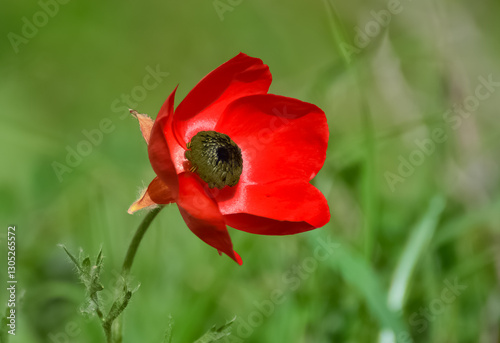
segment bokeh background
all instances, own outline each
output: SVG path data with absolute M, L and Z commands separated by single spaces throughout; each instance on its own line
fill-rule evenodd
M 499 270 L 500 266 L 499 118 L 500 90 L 499 1 L 339 1 L 229 0 L 143 2 L 56 0 L 5 2 L 2 7 L 0 51 L 1 158 L 0 300 L 6 303 L 6 226 L 16 224 L 18 296 L 17 334 L 8 342 L 104 342 L 104 337 L 97 319 L 80 316 L 85 291 L 60 244 L 77 254 L 80 248 L 94 259 L 101 246 L 105 255 L 102 298 L 110 300 L 127 246 L 144 213 L 129 215 L 125 210 L 154 175 L 136 120 L 125 114 L 129 106 L 154 117 L 168 95 L 178 83 L 177 104 L 203 76 L 241 51 L 262 59 L 270 68 L 274 80 L 270 92 L 314 103 L 326 111 L 331 135 L 325 166 L 313 182 L 328 198 L 333 220 L 321 229 L 293 236 L 278 237 L 256 236 L 231 229 L 234 245 L 245 261 L 241 267 L 202 242 L 188 230 L 175 205 L 165 208 L 145 236 L 132 269 L 132 286 L 140 285 L 124 314 L 124 342 L 160 342 L 173 317 L 174 342 L 193 342 L 214 325 L 219 326 L 236 316 L 229 342 L 499 342 L 500 313 Z M 151 68 L 162 72 L 155 87 L 141 88 Z M 104 120 L 107 132 L 91 143 L 84 133 L 99 130 Z M 86 156 L 68 157 L 72 149 L 84 149 Z

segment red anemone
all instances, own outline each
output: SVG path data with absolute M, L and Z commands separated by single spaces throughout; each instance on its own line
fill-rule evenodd
M 177 203 L 180 212 L 190 230 L 206 243 L 227 255 L 241 265 L 242 260 L 234 250 L 226 226 L 252 233 L 266 235 L 283 235 L 299 233 L 323 226 L 330 220 L 329 206 L 322 193 L 309 183 L 321 168 L 325 159 L 329 133 L 325 113 L 315 105 L 290 98 L 267 93 L 272 79 L 268 67 L 259 59 L 241 53 L 210 73 L 197 84 L 174 111 L 174 90 L 162 107 L 155 121 L 144 115 L 137 114 L 143 135 L 148 145 L 149 158 L 156 175 L 144 193 L 129 209 L 130 213 L 151 205 Z M 228 136 L 239 154 L 239 174 L 233 178 L 232 185 L 214 187 L 202 173 L 201 163 L 186 159 L 190 150 L 196 148 L 190 144 L 200 132 L 211 132 L 219 138 Z M 213 151 L 216 165 L 230 159 L 223 147 Z M 203 149 L 214 142 L 202 141 L 201 156 L 209 155 Z M 223 182 L 235 168 L 226 166 Z M 226 153 L 217 155 L 214 151 Z M 214 174 L 209 177 L 220 177 Z

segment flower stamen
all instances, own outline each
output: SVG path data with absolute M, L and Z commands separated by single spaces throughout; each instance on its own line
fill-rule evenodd
M 227 135 L 214 131 L 199 131 L 186 146 L 188 150 L 185 151 L 185 156 L 191 164 L 190 171 L 198 174 L 202 180 L 206 182 L 210 188 L 217 188 L 221 189 L 226 186 L 233 186 L 238 183 L 243 167 L 243 162 L 241 150 Z

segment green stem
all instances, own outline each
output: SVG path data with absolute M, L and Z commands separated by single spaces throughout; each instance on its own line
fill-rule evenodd
M 140 243 L 149 227 L 154 219 L 163 208 L 165 206 L 161 205 L 149 212 L 143 220 L 135 233 L 129 246 L 123 263 L 121 275 L 124 281 L 125 293 L 123 299 L 116 299 L 107 315 L 102 321 L 102 325 L 106 336 L 107 343 L 113 343 L 122 342 L 121 323 L 121 317 L 120 315 L 128 304 L 128 303 L 133 292 L 127 290 L 126 285 L 126 280 L 131 268 Z
M 164 206 L 160 205 L 160 206 L 156 208 L 149 212 L 140 225 L 137 230 L 129 246 L 122 268 L 122 273 L 121 273 L 124 278 L 128 275 L 132 265 L 139 245 L 145 233 L 149 227 L 151 223 L 157 215 L 163 208 Z

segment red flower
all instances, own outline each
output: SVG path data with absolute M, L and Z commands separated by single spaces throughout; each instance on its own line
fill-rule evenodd
M 198 83 L 174 111 L 174 91 L 167 99 L 154 122 L 148 116 L 137 114 L 143 135 L 147 143 L 150 162 L 157 175 L 150 184 L 143 196 L 129 208 L 130 213 L 150 205 L 159 204 L 177 203 L 180 212 L 190 230 L 206 243 L 227 255 L 241 265 L 243 261 L 234 250 L 226 226 L 251 233 L 267 235 L 283 235 L 299 233 L 323 226 L 330 220 L 329 206 L 321 192 L 309 183 L 324 164 L 329 133 L 324 112 L 315 105 L 294 99 L 267 93 L 272 79 L 268 67 L 259 59 L 241 53 L 214 70 Z

